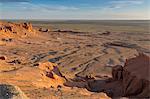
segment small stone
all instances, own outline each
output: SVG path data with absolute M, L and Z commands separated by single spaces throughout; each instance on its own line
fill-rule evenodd
M 6 60 L 6 57 L 4 56 L 0 56 L 0 60 Z

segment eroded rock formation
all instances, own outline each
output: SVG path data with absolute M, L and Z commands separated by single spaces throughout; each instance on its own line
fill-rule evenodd
M 19 78 L 18 76 L 19 79 L 22 76 L 26 75 L 30 75 L 27 77 L 22 78 L 25 80 L 25 79 L 29 81 L 35 86 L 39 88 L 43 88 L 43 87 L 47 88 L 54 87 L 52 88 L 57 88 L 59 86 L 63 86 L 63 84 L 64 84 L 66 80 L 64 76 L 61 73 L 58 68 L 56 64 L 49 62 L 42 62 L 44 63 L 39 63 L 39 66 L 37 66 L 34 68 L 27 68 L 21 69 L 23 70 L 17 73 L 20 74 L 21 74 Z M 26 71 L 26 70 L 31 70 L 27 72 Z
M 116 65 L 118 66 L 113 67 L 112 72 L 112 76 L 114 80 L 120 80 L 124 78 L 122 76 L 124 75 L 122 75 L 123 69 L 124 68 L 120 65 Z
M 5 37 L 6 35 L 8 38 L 8 34 L 9 36 L 10 37 L 15 34 L 16 35 L 21 35 L 19 36 L 28 35 L 33 35 L 33 34 L 35 31 L 33 28 L 31 23 L 18 23 L 4 22 L 0 22 L 0 33 L 5 33 Z M 4 37 L 4 34 L 3 35 Z
M 0 27 L 0 31 L 5 32 L 12 32 L 13 31 L 12 26 L 3 25 Z
M 140 53 L 139 56 L 136 57 L 128 60 L 126 60 L 126 62 L 124 66 L 125 67 L 120 66 L 116 66 L 114 67 L 112 73 L 114 81 L 115 80 L 122 80 L 123 92 L 123 96 L 130 96 L 141 98 L 146 97 L 146 98 L 150 97 L 150 84 L 149 73 L 150 63 L 150 59 L 149 57 L 145 55 Z
M 139 55 L 133 58 L 126 60 L 126 61 L 124 65 L 125 66 L 117 65 L 113 67 L 112 68 L 112 78 L 106 78 L 98 79 L 90 80 L 88 81 L 88 85 L 87 89 L 91 91 L 98 92 L 103 92 L 107 93 L 107 95 L 114 98 L 123 97 L 140 98 L 150 98 L 150 80 L 149 78 L 150 58 L 148 55 L 142 54 L 140 53 Z
M 39 63 L 39 68 L 42 72 L 42 76 L 43 75 L 49 78 L 53 79 L 60 80 L 61 83 L 61 81 L 64 82 L 65 78 L 61 73 L 56 64 L 50 62 L 46 62 L 44 63 Z
M 34 31 L 33 30 L 32 24 L 30 23 L 23 23 L 22 25 L 21 23 L 22 27 L 23 27 L 29 31 L 30 32 Z

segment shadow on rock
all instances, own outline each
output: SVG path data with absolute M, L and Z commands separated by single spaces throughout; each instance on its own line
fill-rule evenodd
M 90 78 L 84 77 L 86 78 L 80 77 L 76 77 L 76 78 L 68 80 L 64 85 L 68 87 L 72 87 L 85 88 L 89 91 L 92 92 L 100 92 L 98 93 L 102 92 L 105 93 L 110 97 L 121 97 L 122 95 L 122 91 L 121 82 L 119 81 L 115 81 L 111 78 L 107 77 L 97 78 Z
M 73 79 L 69 80 L 64 84 L 67 86 L 72 87 L 85 88 L 90 91 L 93 92 L 102 92 L 106 93 L 109 97 L 116 98 L 122 97 L 137 98 L 150 98 L 150 91 L 149 87 L 150 83 L 148 76 L 149 70 L 148 68 L 150 68 L 149 61 L 150 60 L 149 56 L 146 55 L 142 53 L 139 53 L 139 55 L 133 58 L 126 60 L 125 64 L 124 66 L 118 65 L 112 67 L 112 78 L 106 77 L 97 78 L 91 77 L 86 77 L 84 78 L 79 76 Z

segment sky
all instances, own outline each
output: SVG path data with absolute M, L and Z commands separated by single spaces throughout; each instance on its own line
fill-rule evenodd
M 0 0 L 0 19 L 43 19 L 54 20 L 52 19 L 59 20 L 85 20 L 141 20 L 150 19 L 150 0 Z

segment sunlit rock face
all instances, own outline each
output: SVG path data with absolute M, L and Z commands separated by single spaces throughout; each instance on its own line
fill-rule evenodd
M 43 77 L 41 78 L 49 80 L 51 82 L 48 82 L 52 85 L 50 86 L 56 87 L 60 85 L 64 85 L 62 84 L 67 80 L 65 78 L 61 73 L 56 64 L 50 62 L 47 62 L 43 63 L 39 63 L 39 66 L 40 72 Z
M 29 31 L 30 32 L 34 31 L 33 30 L 32 24 L 30 23 L 23 23 L 22 26 L 23 27 Z
M 35 34 L 36 30 L 34 30 L 31 23 L 18 23 L 4 22 L 0 22 L 0 34 L 4 34 L 1 36 L 13 37 L 20 36 L 18 37 L 23 36 L 21 37 L 25 36 L 24 37 L 28 35 L 32 35 Z

